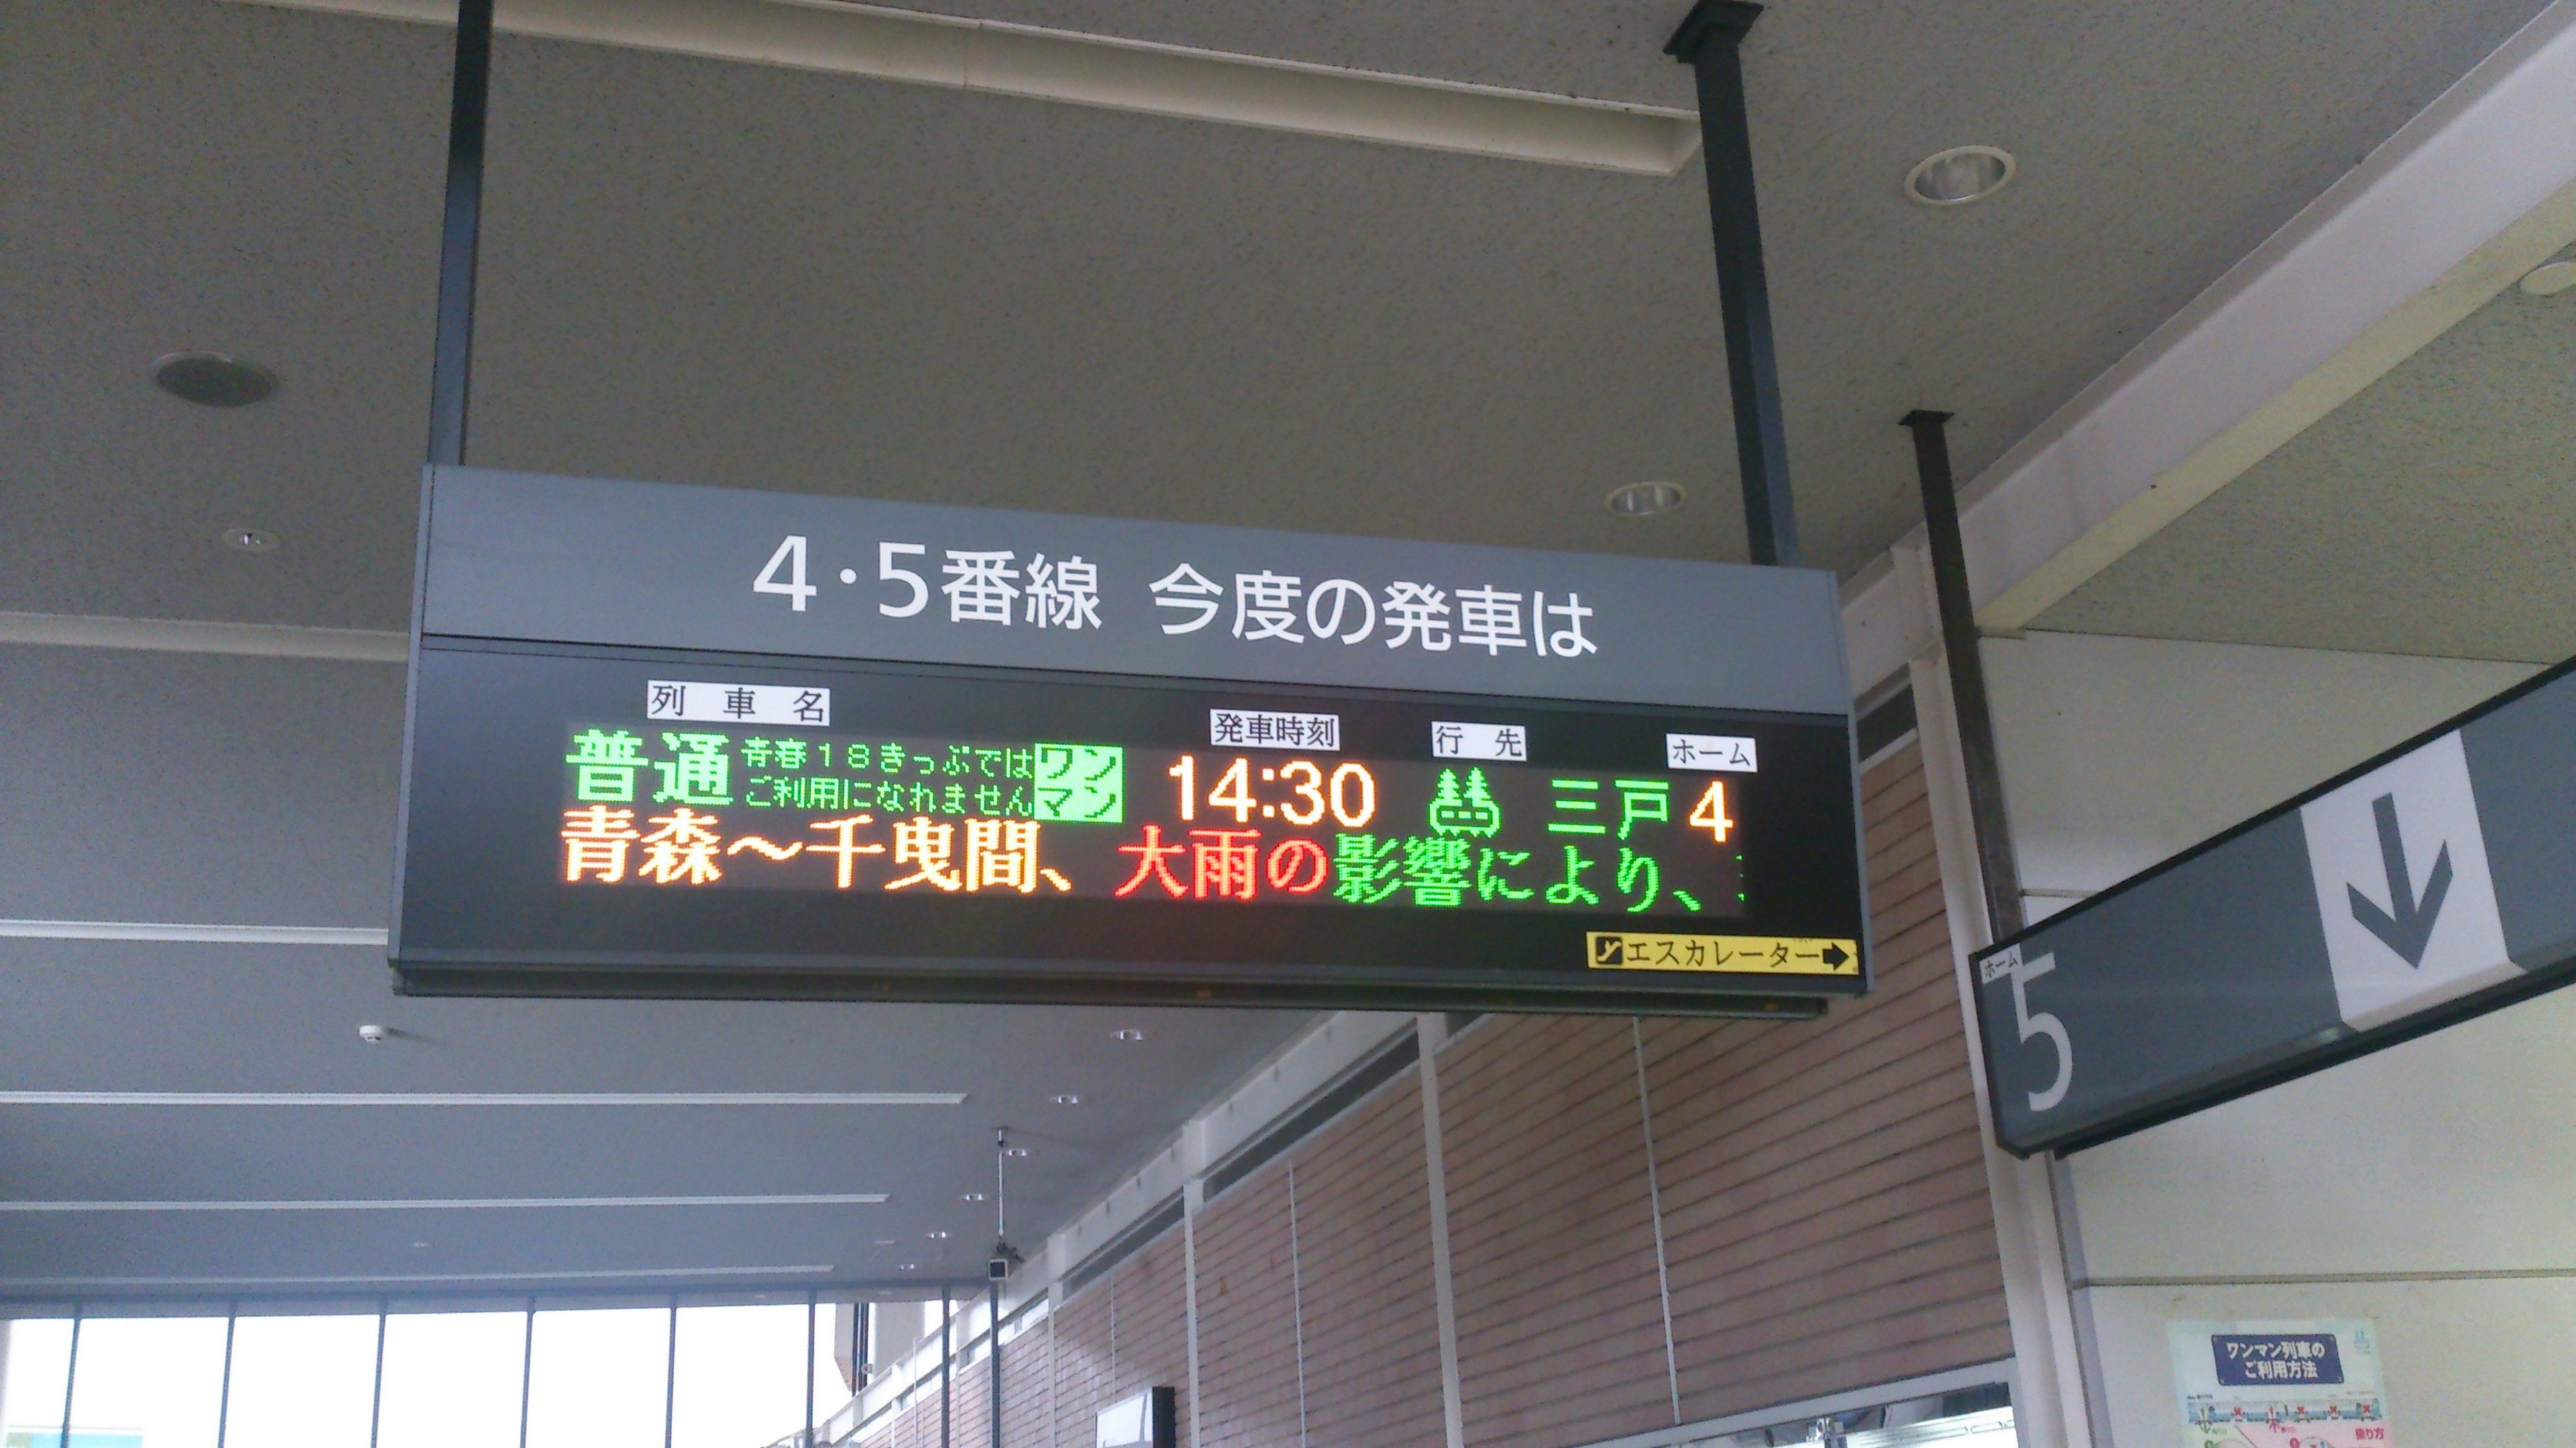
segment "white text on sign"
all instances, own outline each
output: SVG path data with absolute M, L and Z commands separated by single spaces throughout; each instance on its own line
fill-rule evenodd
M 693 681 L 651 680 L 646 687 L 646 717 L 650 719 L 701 722 L 725 722 L 771 726 L 829 727 L 831 720 L 831 692 L 828 688 Z
M 1219 709 L 1210 711 L 1210 745 L 1218 747 L 1241 747 L 1339 751 L 1339 715 Z
M 1432 754 L 1436 758 L 1526 762 L 1528 756 L 1527 728 L 1519 725 L 1438 721 L 1432 724 Z
M 1666 738 L 1668 768 L 1748 773 L 1757 771 L 1756 740 L 1746 737 L 1667 733 Z

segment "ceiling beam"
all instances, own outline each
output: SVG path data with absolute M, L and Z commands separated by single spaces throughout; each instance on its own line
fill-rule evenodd
M 408 635 L 400 632 L 239 623 L 0 611 L 0 643 L 322 659 L 385 664 L 402 664 L 407 658 Z
M 966 1092 L 877 1092 L 855 1091 L 793 1092 L 730 1091 L 658 1092 L 274 1092 L 0 1090 L 0 1106 L 237 1107 L 650 1107 L 960 1106 L 970 1098 Z
M 1987 471 L 1982 505 L 1963 519 L 1978 577 L 1979 621 L 1990 629 L 2018 629 L 2430 342 L 2576 237 L 2576 108 L 2576 0 L 2559 0 L 2036 432 Z
M 1689 111 L 1343 68 L 829 0 L 501 0 L 495 28 L 513 34 L 728 60 L 1406 147 L 1661 177 L 1675 177 L 1699 147 L 1697 116 Z M 454 0 L 235 0 L 244 3 L 452 26 Z
M 0 1213 L 23 1214 L 325 1212 L 463 1210 L 531 1210 L 629 1208 L 711 1208 L 881 1205 L 889 1199 L 885 1192 L 745 1195 L 698 1195 L 599 1197 L 455 1198 L 384 1199 L 92 1200 L 0 1200 Z

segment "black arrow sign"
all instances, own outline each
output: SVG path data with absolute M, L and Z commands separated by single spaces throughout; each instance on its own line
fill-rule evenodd
M 1852 958 L 1837 945 L 1828 943 L 1824 948 L 1820 957 L 1828 967 L 1837 967 Z
M 2411 966 L 2419 968 L 2453 874 L 2446 842 L 2442 846 L 2420 897 L 2414 892 L 2402 842 L 2393 795 L 2382 795 L 2371 803 L 2393 910 L 2384 910 L 2353 885 L 2347 887 L 2353 917 Z

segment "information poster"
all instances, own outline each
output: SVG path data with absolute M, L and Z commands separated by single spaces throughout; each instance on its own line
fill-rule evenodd
M 2369 1320 L 2298 1320 L 2240 1322 L 2196 1321 L 2167 1324 L 2186 1448 L 2389 1448 L 2391 1441 L 2376 1329 Z

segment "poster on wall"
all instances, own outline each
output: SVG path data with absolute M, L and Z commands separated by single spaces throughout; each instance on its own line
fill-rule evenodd
M 2366 1319 L 2277 1321 L 2186 1321 L 2167 1324 L 2186 1448 L 2390 1448 L 2391 1438 L 2375 1326 Z

